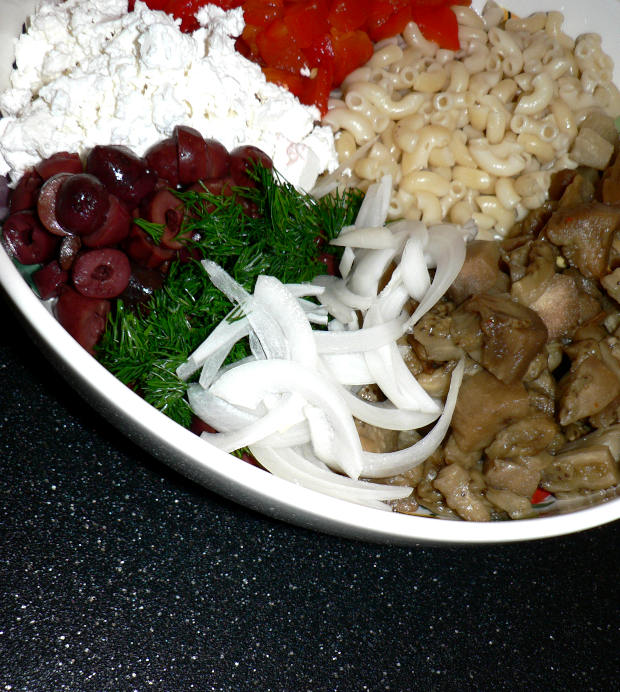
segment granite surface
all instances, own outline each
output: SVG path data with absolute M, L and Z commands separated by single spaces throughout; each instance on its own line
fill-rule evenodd
M 0 691 L 249 690 L 255 691 L 376 690 L 620 690 L 618 678 L 618 593 L 620 522 L 571 536 L 532 543 L 479 547 L 406 547 L 366 544 L 304 530 L 261 516 L 190 483 L 134 446 L 81 401 L 40 355 L 2 301 L 0 351 Z

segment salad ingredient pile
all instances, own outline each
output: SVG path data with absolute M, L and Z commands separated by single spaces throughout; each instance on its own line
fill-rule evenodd
M 320 114 L 316 108 L 302 105 L 289 91 L 266 80 L 259 66 L 237 53 L 234 44 L 244 25 L 241 9 L 226 12 L 210 4 L 197 14 L 202 26 L 191 34 L 182 33 L 170 14 L 153 11 L 138 1 L 133 12 L 127 12 L 127 0 L 101 0 L 86 3 L 81 0 L 49 0 L 36 11 L 16 45 L 16 69 L 11 72 L 11 88 L 0 95 L 0 174 L 8 174 L 15 183 L 27 169 L 61 149 L 83 155 L 99 143 L 124 144 L 141 157 L 152 144 L 171 135 L 175 126 L 183 123 L 220 142 L 229 150 L 248 143 L 261 148 L 273 161 L 279 171 L 293 184 L 309 191 L 319 174 L 337 167 L 331 129 L 316 124 Z

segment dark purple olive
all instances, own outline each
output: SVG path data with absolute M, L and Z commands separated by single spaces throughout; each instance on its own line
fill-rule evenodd
M 95 146 L 88 155 L 86 162 L 86 172 L 96 176 L 108 190 L 131 208 L 137 207 L 141 200 L 151 193 L 155 186 L 157 175 L 155 171 L 148 168 L 146 160 L 139 157 L 128 148 L 121 145 L 109 145 L 107 146 Z
M 70 269 L 82 246 L 82 242 L 80 236 L 74 235 L 66 235 L 61 239 L 58 255 L 58 261 L 61 268 L 68 271 Z
M 90 234 L 96 230 L 104 221 L 110 205 L 109 194 L 105 187 L 95 176 L 85 173 L 73 175 L 63 181 L 59 188 L 56 200 L 56 215 L 59 222 L 68 231 L 82 235 Z
M 148 166 L 156 173 L 158 177 L 166 181 L 172 187 L 176 187 L 179 183 L 179 172 L 178 165 L 177 144 L 174 138 L 169 138 L 161 141 L 153 146 L 147 151 L 145 156 Z
M 180 183 L 186 185 L 194 183 L 200 179 L 213 176 L 208 175 L 207 154 L 207 143 L 199 132 L 193 128 L 185 126 L 177 126 L 174 131 L 174 135 L 177 144 L 178 166 Z
M 57 319 L 67 332 L 84 348 L 90 353 L 94 355 L 94 348 L 100 339 L 105 330 L 107 319 L 111 307 L 109 300 L 91 298 L 84 296 L 66 285 L 61 290 L 55 309 Z
M 226 148 L 219 141 L 212 139 L 205 139 L 206 149 L 207 169 L 204 178 L 213 179 L 221 178 L 228 175 L 230 166 L 230 156 Z
M 150 268 L 161 268 L 164 263 L 170 260 L 174 257 L 174 251 L 154 244 L 152 240 L 144 230 L 133 224 L 130 229 L 129 235 L 122 244 L 123 248 L 130 258 L 140 265 Z
M 73 285 L 78 292 L 90 298 L 110 299 L 120 295 L 125 289 L 129 281 L 131 269 L 128 257 L 124 252 L 111 248 L 104 248 L 86 252 L 78 256 L 73 265 L 72 270 Z
M 59 173 L 66 173 L 77 174 L 83 172 L 83 165 L 79 155 L 77 153 L 63 152 L 58 152 L 47 158 L 35 165 L 35 170 L 44 181 Z
M 232 178 L 237 186 L 248 187 L 255 187 L 257 183 L 248 173 L 256 163 L 260 163 L 266 168 L 273 168 L 273 163 L 270 157 L 264 152 L 256 147 L 249 145 L 244 145 L 233 150 L 230 154 L 230 173 Z
M 179 236 L 181 229 L 184 215 L 183 204 L 169 189 L 162 189 L 157 192 L 149 201 L 145 209 L 146 218 L 153 223 L 164 225 L 165 229 L 160 244 L 165 247 L 173 249 L 178 249 L 183 246 Z
M 110 206 L 103 224 L 96 230 L 92 233 L 80 237 L 84 246 L 94 248 L 99 248 L 118 244 L 127 237 L 132 222 L 132 218 L 128 210 L 118 199 L 115 195 L 110 194 Z
M 33 169 L 25 172 L 17 183 L 16 187 L 11 190 L 9 194 L 9 208 L 10 212 L 15 212 L 27 209 L 33 209 L 36 205 L 39 192 L 42 182 L 41 176 Z
M 10 189 L 8 185 L 8 180 L 5 175 L 0 175 L 0 222 L 4 220 L 8 216 L 9 212 L 9 195 Z
M 164 274 L 156 269 L 149 268 L 136 264 L 131 264 L 131 273 L 128 285 L 119 297 L 127 307 L 134 310 L 142 306 L 148 301 L 155 291 L 161 288 L 164 282 Z
M 34 273 L 32 277 L 41 299 L 46 300 L 50 298 L 57 297 L 60 293 L 62 287 L 67 284 L 69 277 L 68 272 L 62 269 L 57 260 L 53 260 Z
M 10 254 L 20 263 L 26 265 L 37 264 L 47 262 L 54 256 L 58 243 L 58 239 L 52 235 L 42 226 L 35 213 L 28 210 L 24 210 L 9 215 L 6 219 L 3 226 L 3 240 Z
M 69 173 L 59 173 L 44 182 L 38 196 L 36 205 L 38 214 L 42 224 L 53 234 L 61 236 L 66 236 L 70 234 L 68 230 L 63 227 L 58 220 L 56 212 L 56 203 L 60 187 L 63 182 L 73 175 Z

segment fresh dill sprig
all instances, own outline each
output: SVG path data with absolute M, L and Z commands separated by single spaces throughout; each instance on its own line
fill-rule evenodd
M 160 243 L 165 231 L 165 226 L 163 225 L 140 218 L 136 218 L 134 221 L 136 225 L 147 233 L 147 234 L 153 241 L 156 245 Z
M 247 290 L 252 291 L 259 274 L 271 274 L 286 283 L 309 281 L 325 271 L 325 265 L 319 257 L 319 252 L 336 254 L 340 250 L 328 244 L 343 227 L 354 222 L 363 194 L 354 190 L 317 200 L 284 182 L 276 172 L 257 165 L 254 171 L 257 188 L 235 188 L 231 196 L 192 191 L 176 192 L 187 211 L 182 231 L 184 237 L 192 237 L 187 242 L 199 257 L 210 259 L 219 264 Z M 183 263 L 173 262 L 162 288 L 154 292 L 143 310 L 133 311 L 119 301 L 111 316 L 105 333 L 97 349 L 98 358 L 115 376 L 138 392 L 150 403 L 184 426 L 189 427 L 192 417 L 185 395 L 188 385 L 177 377 L 176 370 L 231 310 L 231 303 L 212 283 L 198 259 Z M 250 354 L 247 340 L 236 344 L 227 361 L 233 362 Z M 255 212 L 250 216 L 245 212 L 250 204 Z M 139 224 L 147 232 L 146 221 Z

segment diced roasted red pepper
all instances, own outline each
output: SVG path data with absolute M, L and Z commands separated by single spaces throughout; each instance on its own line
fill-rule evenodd
M 424 37 L 429 40 L 434 41 L 442 48 L 453 50 L 458 50 L 460 46 L 458 35 L 458 25 L 456 16 L 449 6 L 441 6 L 443 7 L 423 8 L 413 8 L 413 19 L 418 25 Z
M 379 20 L 372 26 L 368 27 L 370 38 L 375 42 L 398 35 L 403 32 L 408 23 L 412 20 L 412 10 L 410 6 L 405 6 L 395 10 L 393 13 L 381 20 Z
M 335 0 L 332 4 L 328 19 L 330 24 L 340 31 L 344 32 L 353 31 L 359 29 L 365 24 L 370 8 L 371 0 Z
M 311 0 L 308 2 L 301 2 L 290 5 L 286 8 L 284 16 L 284 22 L 290 34 L 300 48 L 307 48 L 322 37 L 328 30 L 328 14 L 329 8 L 327 0 Z
M 273 21 L 283 15 L 284 9 L 284 0 L 247 0 L 243 4 L 243 10 L 246 26 L 259 27 L 266 27 Z
M 531 498 L 531 503 L 534 505 L 539 504 L 545 500 L 550 496 L 550 493 L 545 490 L 541 488 L 537 488 L 534 492 Z
M 204 5 L 204 0 L 168 0 L 163 8 L 168 13 L 176 18 L 181 20 L 181 31 L 186 32 L 192 32 L 200 27 L 195 17 L 196 12 Z
M 263 67 L 262 70 L 267 80 L 273 83 L 288 89 L 294 95 L 301 99 L 305 89 L 305 82 L 309 79 L 300 74 L 279 68 L 269 67 Z
M 316 105 L 323 117 L 327 112 L 327 106 L 329 97 L 333 83 L 333 66 L 330 64 L 316 68 L 315 69 L 316 74 L 311 78 L 305 78 L 303 91 L 300 97 L 300 101 L 307 105 Z
M 322 66 L 333 70 L 334 55 L 334 51 L 331 34 L 327 33 L 303 51 L 308 61 L 309 67 L 315 67 Z
M 334 85 L 339 85 L 346 76 L 355 69 L 369 60 L 373 53 L 373 45 L 367 34 L 363 31 L 359 30 L 351 32 L 341 33 L 332 28 L 331 32 L 334 52 L 334 70 L 333 81 Z
M 307 61 L 302 51 L 292 39 L 287 27 L 282 19 L 277 19 L 257 35 L 256 39 L 259 52 L 266 66 L 279 68 L 298 73 L 307 65 Z

